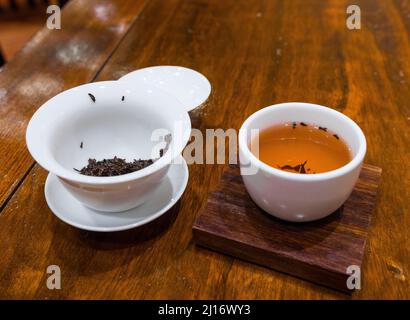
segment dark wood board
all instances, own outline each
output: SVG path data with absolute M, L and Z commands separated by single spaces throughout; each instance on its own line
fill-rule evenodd
M 326 218 L 314 222 L 302 223 L 291 223 L 276 219 L 259 208 L 251 199 L 247 193 L 237 166 L 229 166 L 224 173 L 217 189 L 210 194 L 206 204 L 198 215 L 193 227 L 194 240 L 200 245 L 246 260 L 317 283 L 346 292 L 350 292 L 346 284 L 349 274 L 345 273 L 349 265 L 361 266 L 373 208 L 382 169 L 369 165 L 364 165 L 357 183 L 350 197 L 340 209 Z

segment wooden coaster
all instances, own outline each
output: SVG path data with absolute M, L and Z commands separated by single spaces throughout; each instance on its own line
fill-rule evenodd
M 224 173 L 218 188 L 209 195 L 206 206 L 200 211 L 193 227 L 194 240 L 200 245 L 246 260 L 262 265 L 320 284 L 343 291 L 349 292 L 346 283 L 349 274 L 345 273 L 349 265 L 361 266 L 363 258 L 368 229 L 382 170 L 376 166 L 364 165 L 357 183 L 350 197 L 340 209 L 331 215 L 321 220 L 307 223 L 289 223 L 275 218 L 263 211 L 251 199 L 245 189 L 238 166 L 230 166 Z

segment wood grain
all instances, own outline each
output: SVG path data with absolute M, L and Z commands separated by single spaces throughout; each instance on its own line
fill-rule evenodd
M 362 30 L 349 31 L 345 26 L 347 1 L 282 0 L 250 1 L 246 0 L 206 1 L 151 0 L 106 64 L 95 62 L 103 68 L 97 79 L 114 79 L 136 68 L 160 64 L 184 65 L 198 70 L 208 77 L 213 87 L 212 95 L 204 106 L 190 113 L 193 126 L 203 131 L 208 128 L 238 128 L 246 117 L 264 106 L 285 101 L 306 101 L 330 106 L 348 115 L 364 129 L 368 143 L 367 162 L 383 168 L 383 175 L 368 241 L 366 258 L 363 264 L 363 289 L 353 294 L 353 299 L 410 299 L 409 273 L 410 183 L 409 159 L 410 91 L 409 2 L 380 0 L 356 1 L 362 9 Z M 65 225 L 52 216 L 44 201 L 43 190 L 46 173 L 36 166 L 31 171 L 0 214 L 0 230 L 3 239 L 0 243 L 0 296 L 10 298 L 153 298 L 324 299 L 347 298 L 342 294 L 262 267 L 196 247 L 192 241 L 191 227 L 198 211 L 205 204 L 209 192 L 218 184 L 224 165 L 190 165 L 190 179 L 179 208 L 157 234 L 153 228 L 138 229 L 124 234 L 101 235 L 79 231 Z M 9 137 L 1 142 L 1 164 L 7 168 L 4 172 L 14 177 L 20 176 L 28 161 L 26 152 L 22 148 L 24 122 L 31 114 L 33 103 L 29 109 L 8 107 L 8 120 L 1 123 L 1 130 L 7 130 Z M 57 263 L 62 269 L 62 289 L 51 291 L 46 288 L 46 267 Z M 4 70 L 0 73 L 1 83 L 14 82 L 16 90 L 27 74 Z M 14 189 L 16 178 L 4 178 L 1 183 L 2 190 Z M 10 164 L 5 163 L 4 153 L 14 154 L 16 148 L 22 155 Z M 43 44 L 42 57 L 51 56 L 55 49 Z M 30 55 L 23 61 L 27 68 L 32 68 L 34 56 Z M 45 99 L 51 95 L 40 91 L 38 95 Z M 83 30 L 89 30 L 85 20 Z
M 375 166 L 364 165 L 357 183 L 350 197 L 339 210 L 326 218 L 315 222 L 299 224 L 283 222 L 269 215 L 257 206 L 249 196 L 243 183 L 238 166 L 231 165 L 225 170 L 216 190 L 209 194 L 206 205 L 201 209 L 194 223 L 193 230 L 194 241 L 198 244 L 223 253 L 262 265 L 329 287 L 351 294 L 346 284 L 348 279 L 347 268 L 352 265 L 361 267 L 372 213 L 382 170 Z
M 5 60 L 10 60 L 33 36 L 37 32 L 42 28 L 47 17 L 46 14 L 46 3 L 42 3 L 35 8 L 26 6 L 23 10 L 2 10 L 5 4 L 0 1 L 0 44 L 3 48 Z
M 27 123 L 36 109 L 49 98 L 66 89 L 92 80 L 105 62 L 110 56 L 136 17 L 144 6 L 146 1 L 93 1 L 77 0 L 69 3 L 62 12 L 61 22 L 62 30 L 51 30 L 44 28 L 38 33 L 33 38 L 15 58 L 4 66 L 0 71 L 0 176 L 2 180 L 0 184 L 0 209 L 34 163 L 27 150 L 25 142 L 25 131 Z

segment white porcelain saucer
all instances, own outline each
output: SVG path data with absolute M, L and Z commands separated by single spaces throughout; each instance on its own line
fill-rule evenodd
M 125 75 L 118 80 L 121 81 L 127 81 L 136 83 L 140 81 L 156 86 L 179 99 L 185 107 L 187 111 L 190 111 L 197 107 L 207 100 L 211 92 L 211 84 L 205 76 L 194 70 L 188 68 L 177 66 L 155 66 L 136 70 Z
M 75 227 L 85 230 L 103 232 L 109 232 L 125 230 L 137 227 L 145 224 L 159 217 L 171 208 L 179 199 L 182 195 L 187 185 L 189 173 L 187 165 L 181 155 L 181 161 L 177 161 L 171 165 L 167 175 L 161 185 L 152 195 L 148 201 L 137 207 L 127 211 L 115 213 L 106 213 L 93 210 L 84 206 L 73 197 L 68 192 L 59 181 L 55 175 L 50 173 L 47 178 L 45 186 L 45 197 L 48 205 L 52 212 L 61 220 Z

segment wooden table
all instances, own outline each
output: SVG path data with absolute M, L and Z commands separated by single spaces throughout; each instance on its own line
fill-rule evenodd
M 181 65 L 197 69 L 208 77 L 213 87 L 213 92 L 205 107 L 190 113 L 193 126 L 203 131 L 207 128 L 239 128 L 244 119 L 261 107 L 285 101 L 305 101 L 330 106 L 353 118 L 363 129 L 368 139 L 367 163 L 383 167 L 382 182 L 368 240 L 361 290 L 352 295 L 352 299 L 377 298 L 398 299 L 409 298 L 410 198 L 410 107 L 410 1 L 367 0 L 354 2 L 360 5 L 362 16 L 362 30 L 349 30 L 346 26 L 346 8 L 351 1 L 283 0 L 252 1 L 246 0 L 138 0 L 72 0 L 62 12 L 62 30 L 41 30 L 14 59 L 0 71 L 0 255 L 0 298 L 98 298 L 249 299 L 319 299 L 350 298 L 343 294 L 261 267 L 197 247 L 193 242 L 191 227 L 198 211 L 205 202 L 209 191 L 217 185 L 224 165 L 190 165 L 190 182 L 178 206 L 158 220 L 138 229 L 114 234 L 100 234 L 74 229 L 55 218 L 47 207 L 43 192 L 47 172 L 34 163 L 25 146 L 25 128 L 33 112 L 45 101 L 62 90 L 87 82 L 117 78 L 132 70 L 151 65 Z M 46 284 L 46 267 L 54 264 L 61 267 L 62 290 L 48 290 Z

